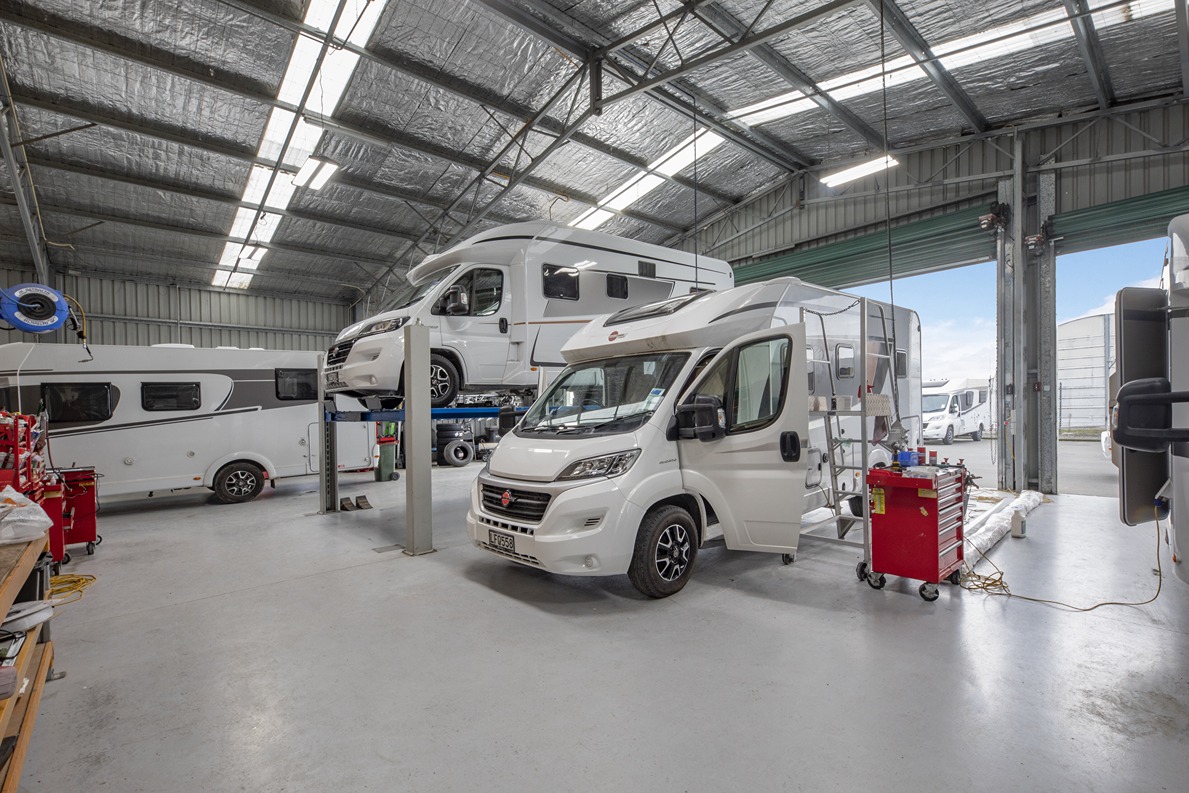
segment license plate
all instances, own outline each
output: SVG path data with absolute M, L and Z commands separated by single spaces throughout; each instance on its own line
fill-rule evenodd
M 510 552 L 515 554 L 515 540 L 514 536 L 490 530 L 489 531 L 489 543 L 493 548 Z

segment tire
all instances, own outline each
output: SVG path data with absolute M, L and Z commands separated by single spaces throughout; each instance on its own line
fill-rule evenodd
M 455 467 L 461 467 L 466 465 L 473 461 L 474 457 L 474 447 L 469 443 L 463 440 L 453 440 L 443 448 L 441 456 L 444 461 L 449 465 Z
M 443 421 L 435 423 L 435 431 L 439 434 L 447 434 L 460 433 L 466 430 L 466 426 L 461 423 Z
M 218 499 L 225 503 L 242 503 L 254 499 L 263 489 L 265 481 L 263 471 L 253 463 L 239 461 L 223 466 L 216 475 L 213 489 Z
M 862 496 L 857 494 L 849 497 L 847 501 L 852 514 L 857 517 L 862 517 L 865 504 Z
M 691 577 L 698 550 L 697 528 L 690 514 L 683 508 L 673 505 L 665 505 L 652 510 L 643 519 L 637 535 L 633 557 L 628 572 L 630 581 L 639 592 L 651 598 L 664 598 L 679 592 Z
M 977 442 L 981 441 L 983 436 L 984 430 L 984 426 L 980 424 L 979 429 L 976 431 L 970 434 L 970 437 L 973 442 Z
M 461 384 L 459 372 L 453 363 L 442 355 L 432 354 L 430 358 L 430 395 L 432 408 L 440 408 L 445 407 L 452 403 L 458 395 Z
M 954 434 L 953 427 L 952 425 L 947 428 L 946 434 L 943 440 L 943 445 L 952 445 L 954 440 Z

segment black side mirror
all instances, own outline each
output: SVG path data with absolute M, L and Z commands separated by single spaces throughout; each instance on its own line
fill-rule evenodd
M 1189 392 L 1173 392 L 1167 378 L 1139 378 L 1120 386 L 1117 396 L 1117 403 L 1112 416 L 1112 437 L 1115 443 L 1124 448 L 1142 452 L 1161 453 L 1166 451 L 1172 443 L 1189 443 L 1189 428 L 1173 428 L 1172 423 L 1172 404 L 1189 402 Z
M 445 305 L 444 308 L 446 314 L 451 315 L 463 315 L 468 313 L 469 309 L 469 300 L 466 291 L 460 286 L 452 286 L 446 292 L 444 298 Z
M 960 412 L 958 404 L 951 404 L 949 412 L 953 414 L 957 414 Z
M 696 438 L 703 441 L 715 440 L 726 435 L 726 418 L 720 398 L 716 396 L 696 395 L 691 403 L 679 405 L 676 410 L 678 438 Z

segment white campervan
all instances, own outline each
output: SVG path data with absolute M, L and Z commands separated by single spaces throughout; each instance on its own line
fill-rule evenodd
M 922 401 L 923 420 L 925 424 L 923 433 L 924 441 L 940 441 L 947 445 L 952 444 L 955 437 L 967 435 L 976 442 L 981 440 L 987 428 L 991 426 L 991 418 L 988 380 L 969 380 L 947 381 L 940 385 L 923 389 Z
M 184 345 L 130 346 L 92 345 L 90 361 L 78 345 L 31 343 L 0 344 L 0 407 L 29 414 L 44 409 L 48 414 L 51 464 L 58 467 L 94 466 L 99 474 L 101 496 L 157 492 L 196 487 L 211 488 L 222 502 L 240 502 L 255 498 L 267 480 L 316 473 L 319 467 L 319 415 L 317 374 L 320 352 L 227 349 L 205 349 Z M 338 466 L 342 471 L 373 467 L 374 423 L 358 423 L 338 428 Z
M 450 404 L 461 390 L 529 390 L 538 384 L 538 368 L 561 369 L 561 347 L 576 330 L 596 316 L 628 307 L 698 291 L 727 289 L 733 286 L 733 271 L 725 261 L 549 222 L 533 222 L 500 226 L 467 239 L 447 251 L 429 257 L 409 271 L 409 286 L 394 298 L 392 309 L 344 329 L 326 355 L 325 390 L 357 397 L 392 397 L 399 394 L 404 356 L 401 325 L 417 321 L 429 327 L 431 351 L 431 398 L 434 408 Z
M 915 312 L 867 301 L 867 338 L 862 338 L 861 300 L 792 278 L 781 278 L 717 293 L 692 295 L 625 310 L 589 323 L 562 350 L 569 364 L 499 445 L 477 479 L 467 520 L 469 537 L 478 546 L 517 562 L 557 573 L 580 575 L 628 574 L 641 593 L 660 598 L 680 590 L 690 576 L 699 545 L 721 536 L 729 549 L 795 553 L 803 513 L 827 504 L 854 476 L 861 454 L 861 407 L 871 394 L 896 404 L 908 444 L 919 440 L 920 326 Z M 868 419 L 867 435 L 873 445 L 886 440 L 896 421 L 884 416 Z M 871 461 L 891 461 L 886 448 L 872 448 Z M 828 450 L 827 422 L 836 448 Z M 829 487 L 823 476 L 834 476 L 837 488 Z

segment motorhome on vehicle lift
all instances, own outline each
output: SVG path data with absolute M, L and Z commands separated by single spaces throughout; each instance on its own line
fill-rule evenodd
M 950 380 L 938 386 L 924 388 L 922 397 L 923 435 L 925 442 L 940 441 L 948 446 L 957 436 L 969 436 L 972 441 L 980 441 L 991 423 L 989 392 L 989 380 Z
M 729 549 L 795 553 L 803 514 L 854 493 L 862 451 L 864 403 L 898 404 L 891 416 L 868 417 L 869 463 L 890 462 L 889 434 L 911 444 L 920 441 L 920 326 L 916 313 L 784 278 L 716 293 L 689 295 L 625 310 L 590 322 L 562 350 L 569 364 L 499 445 L 477 479 L 467 520 L 472 543 L 521 564 L 572 575 L 627 575 L 640 592 L 658 598 L 680 591 L 690 576 L 700 545 L 721 536 Z
M 225 348 L 204 349 L 182 344 L 147 347 L 92 345 L 90 361 L 80 346 L 63 344 L 13 343 L 0 346 L 0 405 L 9 410 L 33 413 L 43 406 L 49 416 L 49 450 L 54 466 L 95 466 L 103 496 L 207 487 L 223 502 L 244 502 L 258 495 L 267 480 L 317 473 L 319 465 L 318 353 Z M 372 468 L 373 423 L 340 427 L 337 446 L 340 470 Z
M 409 286 L 390 301 L 394 308 L 344 329 L 326 355 L 325 386 L 328 393 L 387 399 L 399 394 L 404 355 L 401 327 L 410 321 L 425 324 L 430 330 L 432 407 L 449 405 L 460 391 L 530 390 L 538 386 L 538 370 L 556 371 L 565 365 L 560 349 L 572 334 L 594 317 L 632 306 L 699 291 L 732 288 L 733 272 L 725 261 L 549 222 L 503 225 L 474 236 L 442 253 L 430 256 L 408 272 Z

